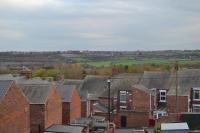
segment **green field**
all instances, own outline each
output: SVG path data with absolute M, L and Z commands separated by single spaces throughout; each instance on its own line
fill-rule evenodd
M 86 64 L 90 66 L 97 67 L 107 66 L 114 65 L 137 65 L 144 64 L 163 65 L 167 65 L 174 64 L 175 60 L 158 59 L 151 59 L 137 60 L 126 58 L 117 58 L 105 60 L 90 60 L 86 58 L 82 57 L 79 57 L 72 59 L 78 63 Z M 178 60 L 179 64 L 183 65 L 192 64 L 200 64 L 200 60 Z

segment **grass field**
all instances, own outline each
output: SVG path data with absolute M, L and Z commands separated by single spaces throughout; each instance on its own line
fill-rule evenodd
M 159 59 L 151 59 L 137 60 L 126 58 L 120 57 L 122 58 L 116 58 L 105 60 L 100 60 L 98 61 L 94 60 L 90 60 L 83 57 L 76 57 L 78 58 L 74 58 L 74 62 L 75 61 L 78 63 L 82 63 L 87 64 L 94 67 L 98 67 L 114 65 L 133 65 L 146 64 L 163 65 L 169 65 L 174 63 L 175 61 L 175 60 Z M 179 64 L 183 65 L 192 64 L 200 64 L 200 60 L 178 60 Z

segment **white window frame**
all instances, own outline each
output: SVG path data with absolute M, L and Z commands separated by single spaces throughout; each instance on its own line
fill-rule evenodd
M 120 106 L 120 110 L 126 110 L 127 108 L 127 106 Z
M 161 118 L 163 116 L 167 116 L 167 112 L 163 111 L 154 111 L 153 114 L 154 118 L 157 119 Z M 160 117 L 159 115 L 160 113 Z
M 166 102 L 166 94 L 166 90 L 159 90 L 160 96 L 160 97 L 159 101 L 162 102 Z M 161 95 L 162 91 L 163 92 L 165 93 L 165 96 Z M 161 97 L 164 97 L 165 99 L 165 100 L 161 100 Z
M 194 111 L 194 108 L 197 107 L 199 108 L 199 111 L 196 112 L 199 112 L 200 112 L 200 108 L 200 104 L 193 104 L 192 107 L 193 105 L 193 112 L 195 112 L 197 111 Z
M 126 101 L 123 100 L 122 102 L 121 97 L 121 95 L 125 95 L 126 96 L 127 95 L 127 91 L 120 91 L 120 94 L 119 99 L 120 103 L 126 103 L 128 101 L 124 100 Z
M 200 88 L 198 87 L 194 88 L 193 89 L 193 100 L 198 101 L 200 101 Z M 195 91 L 198 91 L 199 93 L 199 99 L 195 99 Z

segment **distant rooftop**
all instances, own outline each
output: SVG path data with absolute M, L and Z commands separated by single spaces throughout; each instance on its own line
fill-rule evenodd
M 12 74 L 0 74 L 0 80 L 13 80 L 14 78 Z

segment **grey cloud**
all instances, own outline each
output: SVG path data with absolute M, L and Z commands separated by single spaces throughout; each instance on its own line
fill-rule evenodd
M 71 0 L 67 1 L 63 0 L 51 0 L 39 2 L 39 0 L 31 0 L 35 4 L 25 3 L 23 9 L 21 5 L 17 5 L 10 0 L 6 4 L 0 1 L 0 50 L 67 50 L 74 49 L 95 50 L 143 50 L 176 49 L 198 49 L 200 48 L 198 35 L 200 34 L 200 29 L 199 20 L 200 16 L 199 12 L 200 8 L 200 1 L 196 0 L 181 0 L 153 0 L 152 1 L 146 0 L 95 0 L 91 1 Z M 16 41 L 10 41 L 14 39 Z

